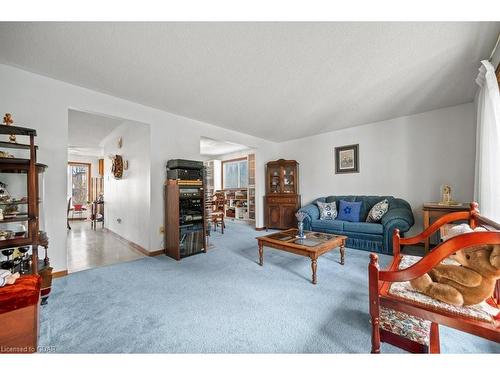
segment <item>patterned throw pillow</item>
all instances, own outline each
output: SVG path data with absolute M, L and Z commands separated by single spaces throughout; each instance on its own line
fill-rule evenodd
M 339 211 L 338 220 L 353 222 L 360 222 L 360 214 L 361 206 L 362 202 L 351 202 L 340 200 L 339 203 Z
M 375 204 L 371 209 L 367 217 L 366 222 L 373 223 L 379 222 L 382 218 L 387 212 L 389 207 L 389 203 L 387 199 L 385 199 Z
M 335 202 L 326 203 L 324 202 L 317 201 L 316 204 L 317 204 L 320 211 L 320 220 L 334 220 L 337 216 L 337 211 Z

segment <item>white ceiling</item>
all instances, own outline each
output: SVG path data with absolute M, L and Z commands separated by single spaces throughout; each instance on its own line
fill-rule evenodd
M 249 147 L 244 145 L 239 144 L 225 141 L 217 140 L 206 137 L 200 137 L 200 155 L 209 156 L 218 156 L 232 153 L 244 150 L 249 149 Z
M 280 141 L 473 101 L 475 90 L 474 81 L 480 59 L 488 58 L 500 29 L 500 23 L 435 23 L 431 22 L 413 23 L 162 23 L 0 23 L 0 62 L 21 67 L 31 71 L 185 116 L 270 140 Z
M 102 148 L 99 143 L 116 128 L 122 124 L 125 120 L 119 119 L 73 110 L 69 110 L 68 117 L 68 149 L 71 154 L 89 156 L 98 156 L 102 155 Z

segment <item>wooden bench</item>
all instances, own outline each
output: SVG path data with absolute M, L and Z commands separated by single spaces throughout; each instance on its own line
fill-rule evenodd
M 0 353 L 31 353 L 37 351 L 38 336 L 39 330 L 39 313 L 41 282 L 41 278 L 37 275 L 22 276 L 13 284 L 0 288 Z
M 439 330 L 439 325 L 443 325 L 500 343 L 500 314 L 497 313 L 500 300 L 500 290 L 498 282 L 494 295 L 486 303 L 479 305 L 458 307 L 438 301 L 415 291 L 409 285 L 409 281 L 421 276 L 443 261 L 456 251 L 463 248 L 481 245 L 500 245 L 500 225 L 486 218 L 479 215 L 477 203 L 471 203 L 470 211 L 464 212 L 456 212 L 445 215 L 440 218 L 420 234 L 410 238 L 400 238 L 399 232 L 396 228 L 393 237 L 393 261 L 387 270 L 379 271 L 378 254 L 370 253 L 369 276 L 369 309 L 371 317 L 372 331 L 372 353 L 380 353 L 380 340 L 391 342 L 395 338 L 382 332 L 381 338 L 381 309 L 389 309 L 409 315 L 430 322 L 429 343 L 429 353 L 440 353 Z M 473 229 L 480 225 L 488 231 L 468 233 L 456 236 L 440 244 L 423 258 L 410 257 L 401 254 L 399 246 L 417 244 L 428 238 L 445 224 L 460 220 L 467 220 Z

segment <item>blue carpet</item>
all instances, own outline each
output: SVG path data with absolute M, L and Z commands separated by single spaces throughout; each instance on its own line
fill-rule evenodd
M 310 261 L 306 258 L 266 248 L 264 252 L 264 268 L 257 264 L 258 254 L 255 237 L 266 233 L 253 231 L 246 225 L 229 223 L 225 235 L 215 234 L 210 238 L 215 247 L 206 254 L 195 255 L 177 262 L 163 255 L 75 273 L 55 280 L 49 303 L 41 308 L 40 345 L 53 346 L 56 352 L 87 353 L 370 353 L 370 329 L 368 312 L 367 277 L 368 252 L 346 249 L 346 265 L 340 266 L 338 250 L 328 254 L 318 260 L 318 286 L 310 283 L 311 272 Z M 491 352 L 500 354 L 500 345 L 450 329 L 441 327 L 441 352 L 454 353 Z M 383 344 L 382 351 L 386 353 L 402 352 L 391 345 Z M 390 261 L 389 257 L 381 255 L 381 262 L 384 266 Z

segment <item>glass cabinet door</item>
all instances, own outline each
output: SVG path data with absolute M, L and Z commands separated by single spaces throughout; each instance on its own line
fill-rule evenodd
M 269 166 L 268 177 L 269 175 L 269 191 L 272 193 L 281 193 L 281 171 L 279 166 Z
M 0 241 L 22 238 L 27 238 L 28 234 L 28 214 L 27 173 L 9 173 L 1 170 L 0 175 Z
M 295 170 L 295 166 L 286 164 L 285 165 L 283 169 L 283 193 L 292 193 L 292 194 L 296 192 L 296 181 Z

